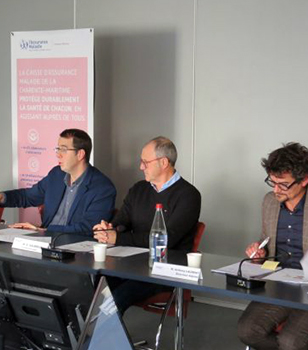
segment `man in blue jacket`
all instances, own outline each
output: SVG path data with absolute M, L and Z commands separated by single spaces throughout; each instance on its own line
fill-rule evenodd
M 59 232 L 85 233 L 92 237 L 92 227 L 102 220 L 110 221 L 114 208 L 116 193 L 115 187 L 109 179 L 97 169 L 89 164 L 90 155 L 92 148 L 92 143 L 91 139 L 87 133 L 78 129 L 66 129 L 60 134 L 58 145 L 55 149 L 58 160 L 58 165 L 51 170 L 46 177 L 30 188 L 7 191 L 0 193 L 0 206 L 5 207 L 33 207 L 44 205 L 44 209 L 41 228 L 29 223 L 17 223 L 12 227 Z

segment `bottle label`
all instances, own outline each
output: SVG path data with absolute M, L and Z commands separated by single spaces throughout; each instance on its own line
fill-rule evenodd
M 156 248 L 155 261 L 159 262 L 163 262 L 166 258 L 167 247 L 165 246 L 156 246 Z

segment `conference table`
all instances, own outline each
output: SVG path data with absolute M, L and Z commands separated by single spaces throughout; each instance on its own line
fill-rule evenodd
M 226 276 L 217 274 L 211 272 L 212 269 L 234 263 L 240 260 L 238 257 L 230 257 L 216 254 L 204 253 L 202 259 L 202 269 L 203 279 L 196 282 L 180 279 L 170 278 L 152 275 L 151 270 L 148 266 L 148 257 L 147 253 L 139 254 L 123 258 L 111 257 L 107 256 L 106 262 L 94 262 L 93 254 L 89 253 L 76 252 L 74 259 L 60 261 L 44 258 L 39 254 L 21 250 L 13 249 L 10 243 L 0 242 L 0 259 L 12 260 L 22 262 L 27 262 L 36 263 L 48 267 L 52 267 L 61 266 L 68 270 L 86 272 L 93 275 L 98 275 L 111 276 L 139 281 L 147 282 L 169 286 L 176 288 L 177 318 L 174 347 L 177 350 L 184 349 L 184 328 L 182 308 L 183 302 L 183 289 L 188 289 L 218 296 L 225 296 L 237 299 L 255 300 L 259 302 L 275 304 L 298 309 L 308 310 L 308 285 L 302 284 L 288 284 L 279 282 L 267 281 L 266 285 L 262 288 L 247 290 L 237 287 L 226 285 Z M 175 251 L 168 251 L 168 262 L 174 264 L 183 265 L 187 265 L 186 254 Z

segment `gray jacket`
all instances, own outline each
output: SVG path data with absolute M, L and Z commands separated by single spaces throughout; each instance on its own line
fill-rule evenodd
M 262 209 L 262 240 L 267 237 L 271 237 L 268 245 L 268 252 L 269 256 L 274 256 L 276 252 L 276 240 L 278 219 L 280 210 L 280 204 L 275 197 L 274 192 L 270 192 L 265 195 L 263 202 Z M 307 194 L 304 207 L 303 230 L 303 253 L 305 253 L 308 249 L 308 196 Z

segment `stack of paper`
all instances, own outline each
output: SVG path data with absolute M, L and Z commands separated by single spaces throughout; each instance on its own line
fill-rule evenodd
M 287 268 L 285 268 L 268 276 L 264 277 L 264 279 L 274 281 L 289 283 L 302 284 L 308 284 L 308 280 L 306 279 L 305 279 L 303 270 Z
M 42 236 L 38 237 L 25 237 L 26 235 L 33 234 L 37 234 L 37 231 L 31 230 L 20 229 L 10 228 L 7 228 L 0 230 L 0 241 L 4 242 L 13 243 L 14 239 L 14 238 L 18 237 L 19 238 L 27 238 L 39 241 L 45 241 L 50 242 L 51 238 Z
M 242 270 L 242 276 L 246 278 L 262 280 L 268 280 L 281 282 L 288 283 L 298 283 L 296 284 L 308 283 L 308 279 L 304 277 L 304 272 L 298 269 L 284 268 L 285 269 L 279 268 L 275 270 L 275 271 L 263 268 L 261 264 L 256 264 L 247 262 L 243 262 L 241 270 Z M 240 262 L 217 269 L 210 270 L 213 272 L 223 274 L 237 275 Z
M 263 265 L 247 262 L 245 261 L 242 265 L 241 269 L 242 275 L 242 277 L 249 278 L 261 279 L 263 277 L 274 272 L 274 271 L 269 269 L 265 269 L 261 267 Z M 211 270 L 213 272 L 217 273 L 234 275 L 238 275 L 238 273 L 240 262 L 220 268 Z
M 128 247 L 108 245 L 107 256 L 120 257 L 126 257 L 138 254 L 144 253 L 149 251 L 149 249 L 147 248 L 132 247 Z M 62 249 L 71 250 L 77 252 L 86 252 L 93 253 L 93 246 L 99 242 L 91 241 L 81 241 L 83 242 L 79 242 L 60 246 L 58 247 Z

